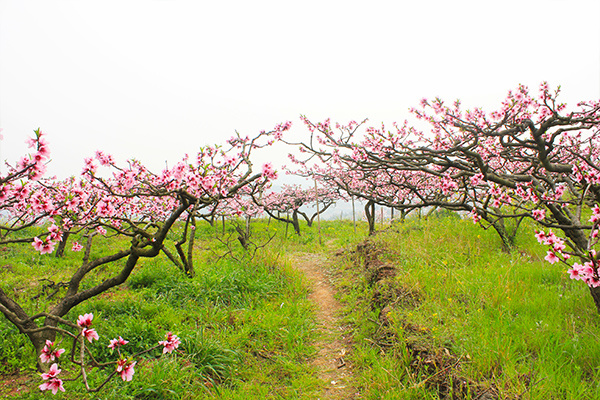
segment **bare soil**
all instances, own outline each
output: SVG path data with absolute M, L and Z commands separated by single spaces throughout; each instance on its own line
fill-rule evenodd
M 6 375 L 0 375 L 0 397 L 7 396 L 15 396 L 21 393 L 28 393 L 30 389 L 34 385 L 34 381 L 30 375 L 12 374 Z
M 292 265 L 304 274 L 310 289 L 309 298 L 314 304 L 319 334 L 314 345 L 317 351 L 316 355 L 312 363 L 318 370 L 319 378 L 324 381 L 324 387 L 320 399 L 344 400 L 360 398 L 353 385 L 352 372 L 352 366 L 347 358 L 351 349 L 350 338 L 344 333 L 348 330 L 342 325 L 340 316 L 341 306 L 335 298 L 335 289 L 331 282 L 331 275 L 328 270 L 327 261 L 323 254 L 297 253 L 292 256 Z

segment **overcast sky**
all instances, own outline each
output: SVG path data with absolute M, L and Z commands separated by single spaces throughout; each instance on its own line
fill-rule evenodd
M 508 90 L 523 82 L 535 90 L 543 79 L 563 88 L 563 100 L 573 105 L 580 100 L 600 99 L 600 0 L 438 1 L 186 1 L 172 0 L 118 1 L 0 0 L 0 125 L 4 139 L 0 144 L 0 158 L 12 161 L 27 150 L 23 140 L 39 127 L 47 133 L 53 157 L 48 171 L 61 177 L 79 173 L 84 159 L 98 149 L 115 155 L 117 159 L 138 158 L 155 170 L 162 168 L 166 159 L 171 165 L 187 153 L 194 153 L 200 145 L 221 143 L 238 131 L 249 136 L 289 119 L 296 125 L 292 135 L 306 134 L 298 118 L 301 113 L 316 121 L 328 117 L 341 122 L 368 118 L 373 125 L 403 121 L 422 97 L 460 98 L 466 106 L 496 107 Z M 261 156 L 267 161 L 284 162 L 283 151 Z

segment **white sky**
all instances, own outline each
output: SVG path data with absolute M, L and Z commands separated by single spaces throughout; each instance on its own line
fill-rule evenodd
M 580 100 L 600 99 L 600 0 L 438 1 L 258 1 L 198 1 L 160 0 L 132 1 L 0 0 L 0 125 L 4 139 L 0 144 L 0 158 L 12 161 L 27 150 L 24 141 L 38 126 L 47 133 L 53 158 L 48 171 L 61 177 L 80 173 L 84 158 L 98 149 L 115 155 L 119 161 L 136 157 L 158 172 L 167 159 L 171 165 L 187 153 L 193 154 L 201 145 L 221 143 L 237 130 L 249 136 L 289 119 L 295 124 L 294 135 L 306 134 L 298 118 L 301 113 L 316 121 L 328 117 L 341 122 L 369 118 L 373 125 L 405 120 L 408 108 L 417 105 L 422 97 L 460 98 L 466 106 L 496 107 L 507 92 L 521 82 L 536 90 L 542 79 L 563 87 L 563 100 L 573 105 Z M 261 154 L 261 161 L 285 162 L 284 150 Z

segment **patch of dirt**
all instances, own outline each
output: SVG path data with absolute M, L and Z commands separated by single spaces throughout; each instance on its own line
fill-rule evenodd
M 368 239 L 358 245 L 353 253 L 355 266 L 361 269 L 368 287 L 372 289 L 372 296 L 364 299 L 372 310 L 380 310 L 377 329 L 369 340 L 383 354 L 388 353 L 395 354 L 410 361 L 406 371 L 414 383 L 411 388 L 426 387 L 436 390 L 440 399 L 451 400 L 460 400 L 470 398 L 478 400 L 498 400 L 498 391 L 493 383 L 475 381 L 461 374 L 462 363 L 470 362 L 470 356 L 457 356 L 448 348 L 435 344 L 427 327 L 416 325 L 403 318 L 398 319 L 396 310 L 415 309 L 424 299 L 424 294 L 416 287 L 407 287 L 397 277 L 400 271 L 395 267 L 381 260 L 380 256 L 385 252 L 385 248 Z M 399 326 L 403 332 L 401 339 L 397 333 Z
M 0 375 L 0 397 L 8 396 L 15 396 L 12 398 L 16 398 L 20 394 L 29 393 L 30 389 L 33 385 L 33 379 L 34 379 L 31 375 L 12 374 L 8 375 Z
M 351 345 L 349 337 L 345 335 L 345 329 L 340 320 L 341 306 L 334 296 L 335 288 L 330 282 L 330 277 L 327 270 L 325 257 L 321 254 L 299 253 L 292 256 L 292 264 L 295 268 L 304 273 L 308 281 L 310 289 L 309 299 L 315 304 L 315 310 L 320 334 L 314 345 L 317 350 L 316 358 L 311 362 L 318 369 L 319 377 L 325 384 L 322 394 L 318 399 L 346 400 L 358 398 L 358 394 L 352 383 L 352 367 L 347 358 Z

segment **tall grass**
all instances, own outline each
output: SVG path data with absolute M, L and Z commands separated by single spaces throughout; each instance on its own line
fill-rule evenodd
M 485 231 L 470 222 L 455 218 L 410 220 L 372 238 L 380 260 L 396 269 L 395 276 L 373 285 L 361 262 L 350 254 L 338 265 L 345 277 L 340 283 L 348 309 L 348 318 L 355 326 L 356 362 L 360 369 L 359 379 L 366 398 L 480 398 L 486 393 L 502 399 L 591 399 L 600 398 L 599 376 L 600 356 L 597 333 L 600 320 L 586 287 L 569 279 L 563 266 L 550 264 L 542 260 L 544 249 L 537 246 L 531 227 L 522 227 L 515 252 L 501 252 L 501 245 L 492 232 Z M 388 301 L 381 303 L 382 288 L 388 291 Z M 405 302 L 407 295 L 415 301 Z
M 130 355 L 154 345 L 170 330 L 183 339 L 177 355 L 160 358 L 160 348 L 138 363 L 133 381 L 128 383 L 114 378 L 98 396 L 88 395 L 80 382 L 64 382 L 68 392 L 58 394 L 55 398 L 77 399 L 84 398 L 123 399 L 199 399 L 220 396 L 224 398 L 243 398 L 249 393 L 257 393 L 258 398 L 280 398 L 291 394 L 315 390 L 320 386 L 307 362 L 314 350 L 311 346 L 314 318 L 301 278 L 285 261 L 277 249 L 264 249 L 251 259 L 238 247 L 233 247 L 237 261 L 227 257 L 219 259 L 219 254 L 229 249 L 215 238 L 216 230 L 205 223 L 198 228 L 198 246 L 195 252 L 197 276 L 192 279 L 188 278 L 164 257 L 142 260 L 126 284 L 82 304 L 71 311 L 65 318 L 75 321 L 79 314 L 93 312 L 95 326 L 101 339 L 90 346 L 99 361 L 113 361 L 116 356 L 107 346 L 109 340 L 120 335 L 130 342 L 121 349 Z M 66 258 L 40 257 L 26 245 L 18 250 L 3 255 L 12 268 L 3 275 L 3 289 L 14 291 L 29 310 L 50 306 L 53 300 L 40 296 L 36 301 L 29 298 L 40 292 L 43 282 L 37 282 L 37 278 L 48 277 L 56 282 L 67 277 L 70 270 L 76 267 L 76 258 L 68 252 Z M 18 393 L 12 387 L 0 388 L 0 394 L 20 398 L 36 399 L 43 395 L 36 388 L 42 381 L 32 369 L 36 365 L 33 347 L 2 317 L 0 324 L 0 370 L 7 377 L 17 374 L 30 374 L 27 387 Z M 107 372 L 96 371 L 88 375 L 93 384 L 101 381 Z M 65 376 L 74 376 L 76 372 L 65 363 L 61 367 Z M 109 239 L 98 250 L 100 255 L 111 244 Z M 10 278 L 17 272 L 19 278 Z

